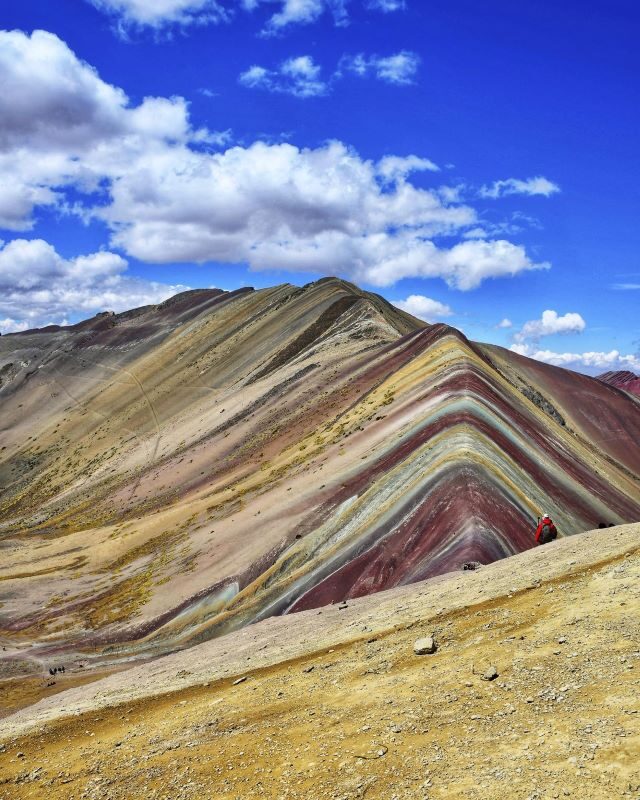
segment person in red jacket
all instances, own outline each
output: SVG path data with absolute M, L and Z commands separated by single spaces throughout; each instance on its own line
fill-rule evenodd
M 536 543 L 540 545 L 553 541 L 557 536 L 557 531 L 556 527 L 548 514 L 545 513 L 540 520 L 537 527 L 535 538 Z

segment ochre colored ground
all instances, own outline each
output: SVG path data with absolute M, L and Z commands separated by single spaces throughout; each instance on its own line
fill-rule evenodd
M 1 728 L 1 719 L 20 709 L 30 706 L 43 698 L 52 696 L 74 687 L 92 683 L 118 669 L 112 669 L 107 671 L 94 671 L 83 674 L 79 672 L 43 677 L 21 677 L 0 681 L 0 730 Z
M 155 697 L 123 703 L 41 725 L 18 739 L 5 739 L 0 759 L 0 799 L 45 798 L 49 800 L 171 798 L 375 798 L 475 798 L 520 800 L 565 797 L 602 799 L 640 796 L 640 541 L 636 525 L 621 543 L 618 553 L 600 562 L 584 560 L 577 537 L 556 547 L 566 567 L 550 577 L 536 571 L 533 553 L 485 568 L 488 582 L 510 571 L 516 584 L 526 569 L 529 587 L 449 611 L 453 581 L 442 583 L 443 612 L 393 627 L 411 601 L 399 594 L 395 610 L 388 599 L 380 607 L 389 631 L 370 635 L 347 624 L 349 610 L 344 613 L 344 644 L 315 651 L 312 637 L 305 656 Z M 414 656 L 413 643 L 419 636 L 434 633 L 439 648 L 434 655 Z M 290 637 L 309 636 L 308 614 L 290 617 Z M 602 532 L 585 539 L 584 550 L 595 555 Z M 491 665 L 500 673 L 492 682 L 481 677 Z M 188 653 L 182 655 L 188 682 Z

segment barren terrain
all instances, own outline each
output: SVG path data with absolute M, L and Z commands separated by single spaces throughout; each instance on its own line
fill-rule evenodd
M 373 294 L 331 277 L 301 287 L 285 285 L 259 290 L 198 290 L 181 294 L 164 303 L 119 314 L 103 314 L 74 326 L 0 336 L 0 646 L 0 680 L 19 675 L 35 689 L 40 676 L 61 663 L 71 670 L 55 676 L 56 688 L 79 680 L 80 668 L 111 670 L 194 645 L 274 615 L 315 608 L 438 576 L 471 561 L 490 562 L 530 548 L 537 515 L 551 513 L 563 538 L 604 524 L 640 521 L 640 404 L 631 394 L 592 378 L 525 358 L 501 348 L 477 344 L 446 324 L 425 325 Z
M 0 762 L 0 798 L 56 800 L 154 798 L 394 798 L 595 798 L 640 797 L 640 525 L 635 524 L 565 539 L 473 571 L 453 574 L 338 605 L 267 620 L 221 638 L 56 695 L 3 720 Z M 415 655 L 414 641 L 432 634 L 438 647 L 433 655 Z

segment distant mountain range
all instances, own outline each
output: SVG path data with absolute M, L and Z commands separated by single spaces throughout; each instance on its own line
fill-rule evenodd
M 640 377 L 629 371 L 610 371 L 597 376 L 598 379 L 610 385 L 615 386 L 630 393 L 640 396 Z
M 640 405 L 632 396 L 600 380 L 531 360 L 499 347 L 474 343 L 446 324 L 426 325 L 373 294 L 331 277 L 301 287 L 283 285 L 261 290 L 196 290 L 162 303 L 121 314 L 105 313 L 77 325 L 0 337 L 0 636 L 12 654 L 1 669 L 29 673 L 55 652 L 90 660 L 118 659 L 161 653 L 207 639 L 268 616 L 323 605 L 456 570 L 469 561 L 490 562 L 532 547 L 537 516 L 550 512 L 563 537 L 605 524 L 640 521 Z

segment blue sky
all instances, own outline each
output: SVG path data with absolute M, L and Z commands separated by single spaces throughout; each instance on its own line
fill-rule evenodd
M 158 301 L 180 287 L 301 284 L 324 274 L 340 274 L 430 320 L 443 319 L 476 339 L 499 343 L 544 360 L 595 374 L 609 368 L 640 369 L 640 301 L 639 34 L 640 13 L 632 2 L 537 3 L 390 0 L 8 0 L 0 14 L 0 218 L 0 332 L 86 317 L 100 310 Z

